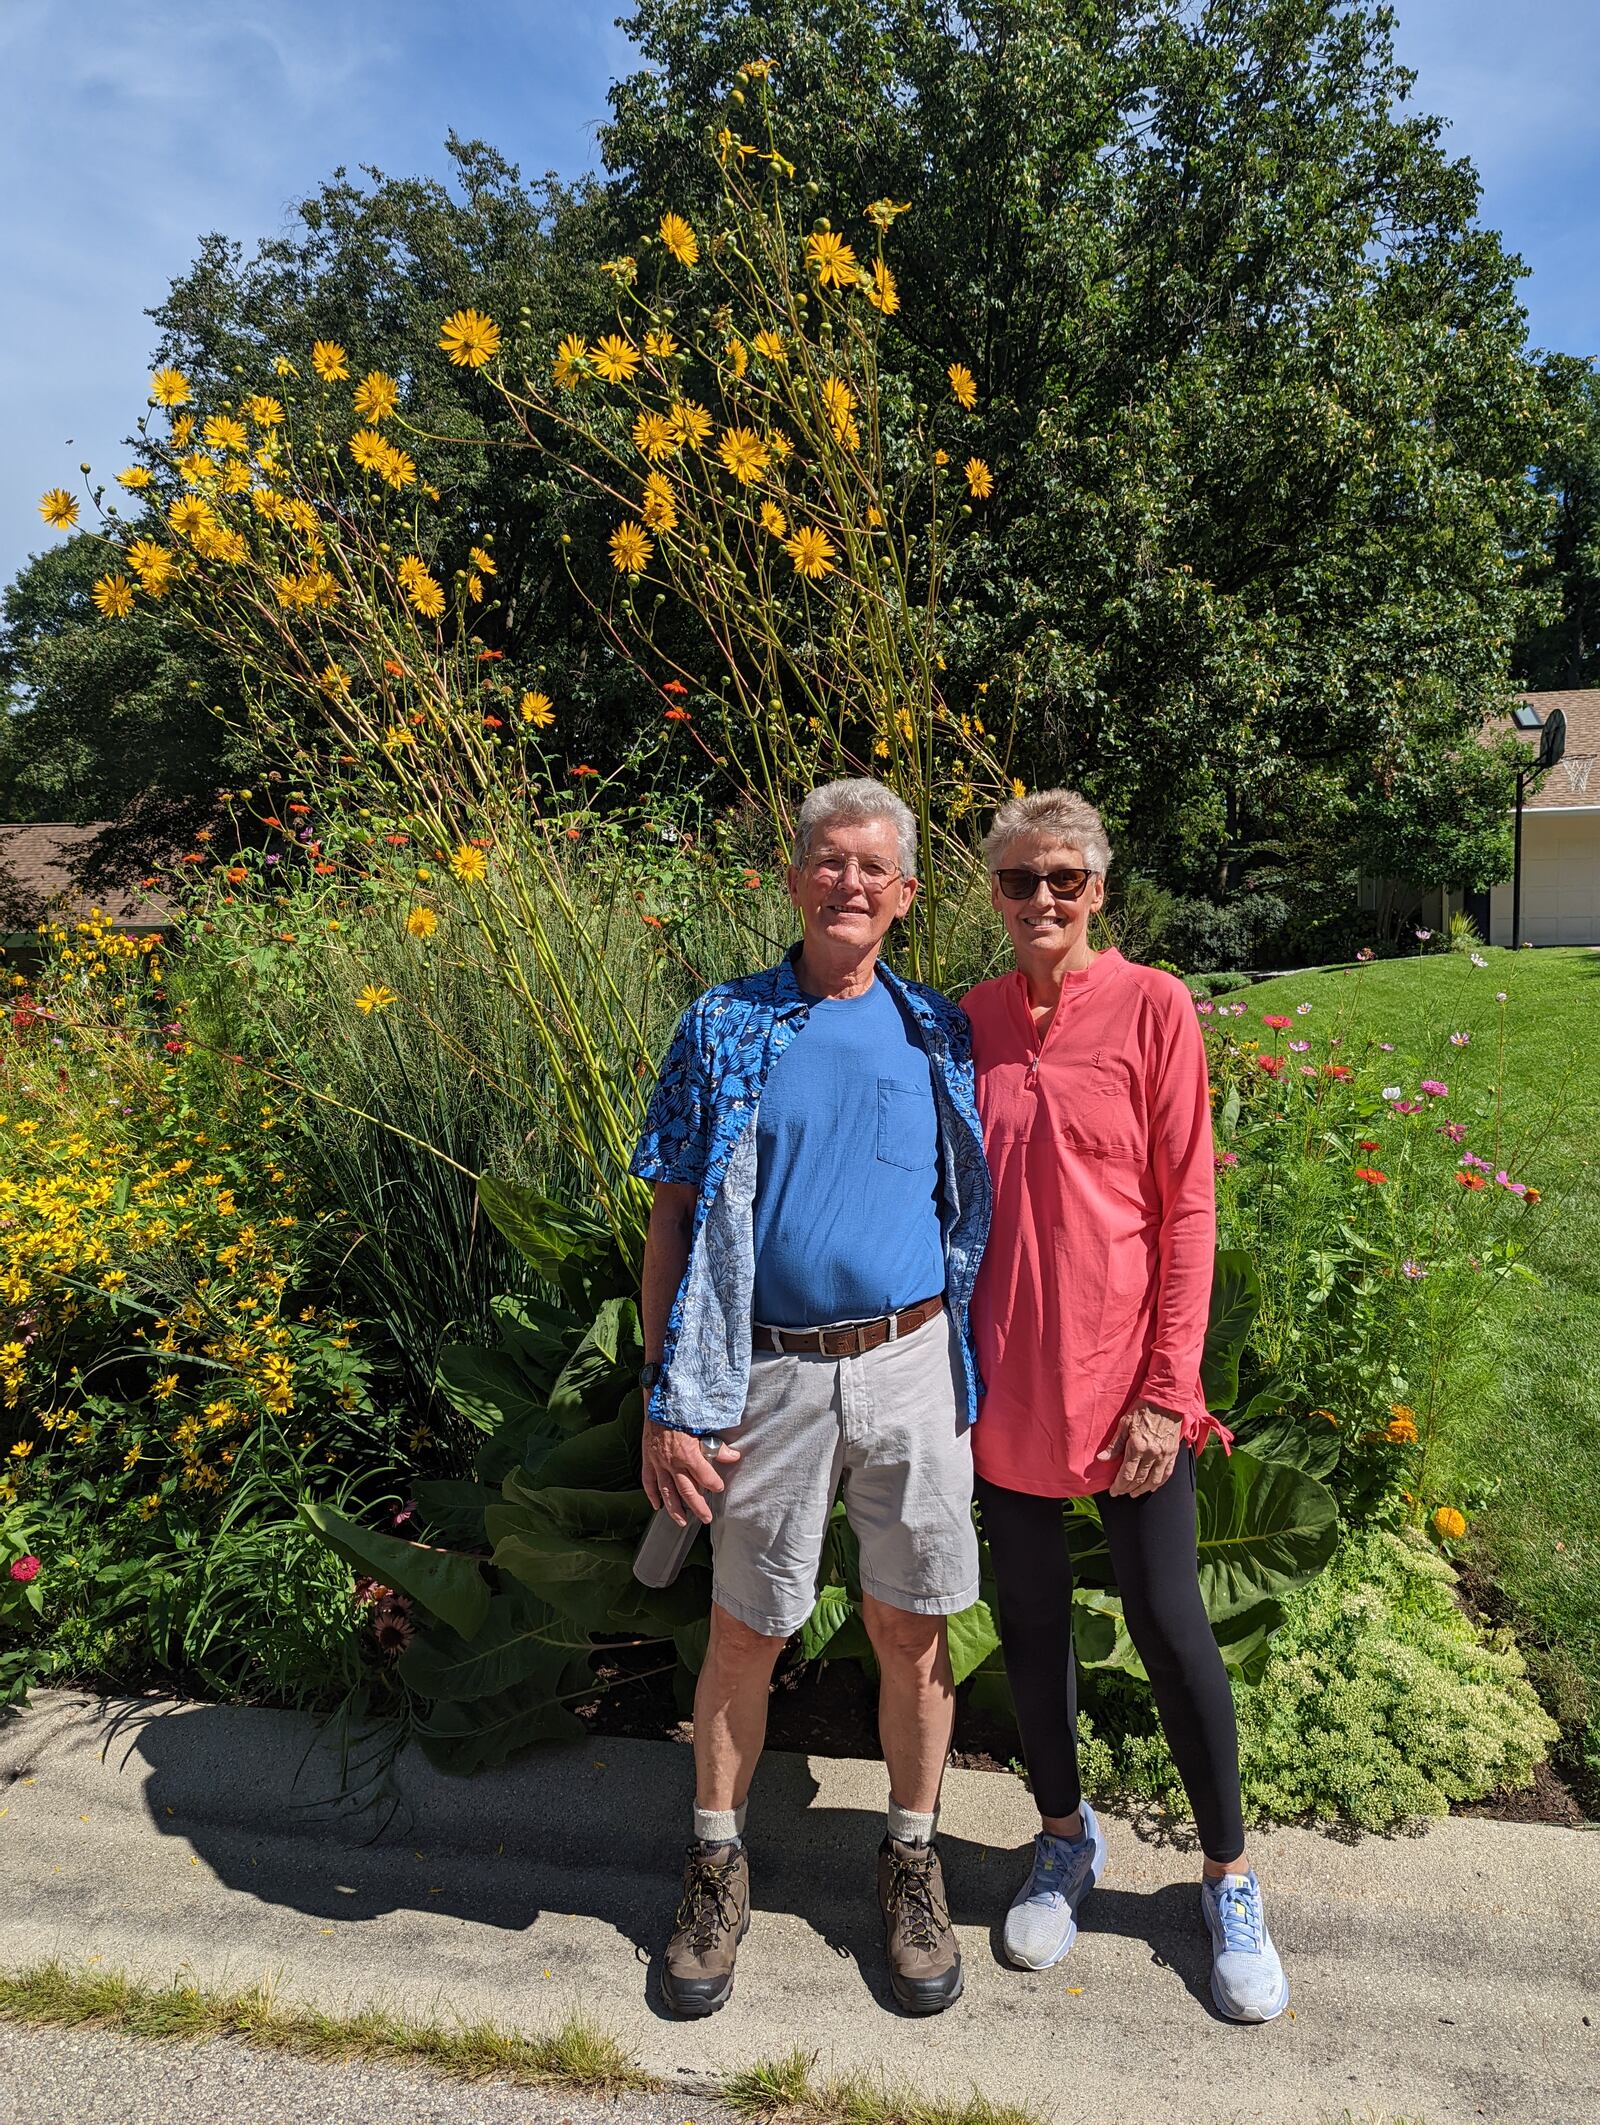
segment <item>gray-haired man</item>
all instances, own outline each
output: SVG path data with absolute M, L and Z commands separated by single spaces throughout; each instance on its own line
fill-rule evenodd
M 963 1978 L 932 1835 L 954 1711 L 945 1619 L 978 1598 L 968 1433 L 978 1396 L 967 1309 L 988 1226 L 989 1197 L 965 1016 L 937 992 L 898 980 L 878 962 L 885 935 L 916 894 L 916 825 L 907 807 L 881 784 L 835 781 L 805 799 L 788 883 L 803 939 L 775 968 L 707 991 L 683 1016 L 662 1071 L 632 1171 L 655 1184 L 642 1291 L 648 1401 L 642 1481 L 653 1504 L 710 1523 L 714 1570 L 710 1642 L 696 1692 L 694 1839 L 662 1979 L 666 2003 L 679 2014 L 710 2014 L 731 1995 L 737 1946 L 749 1924 L 749 1870 L 743 1843 L 746 1796 L 763 1745 L 770 1680 L 779 1652 L 811 1611 L 832 1499 L 840 1489 L 859 1546 L 864 1619 L 880 1666 L 880 1728 L 891 1790 L 877 1877 L 894 1995 L 907 2012 L 937 2012 L 959 1996 Z M 696 1435 L 729 1439 L 712 1464 Z

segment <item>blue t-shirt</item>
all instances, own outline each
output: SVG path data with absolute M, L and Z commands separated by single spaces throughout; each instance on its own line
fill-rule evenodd
M 945 1270 L 937 1201 L 938 1126 L 929 1059 L 885 985 L 878 980 L 859 998 L 812 1000 L 807 1023 L 771 1071 L 762 1092 L 757 1117 L 754 1318 L 762 1324 L 794 1328 L 878 1317 L 945 1290 Z

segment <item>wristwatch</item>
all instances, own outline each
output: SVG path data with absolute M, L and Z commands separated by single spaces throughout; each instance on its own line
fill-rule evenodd
M 647 1394 L 655 1389 L 664 1373 L 664 1365 L 658 1361 L 652 1361 L 641 1365 L 638 1374 L 638 1385 Z

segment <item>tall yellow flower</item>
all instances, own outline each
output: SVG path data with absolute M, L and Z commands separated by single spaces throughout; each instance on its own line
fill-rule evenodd
M 491 318 L 472 307 L 453 312 L 444 322 L 438 344 L 453 365 L 477 368 L 484 366 L 500 352 L 501 338 L 499 327 Z
M 176 563 L 170 547 L 147 538 L 133 540 L 127 551 L 126 559 L 129 566 L 140 579 L 141 587 L 152 594 L 159 595 L 165 588 L 175 570 Z
M 648 565 L 653 553 L 653 545 L 641 524 L 629 521 L 617 527 L 610 536 L 609 545 L 612 564 L 619 572 L 634 576 L 640 575 Z
M 384 372 L 374 370 L 367 373 L 355 389 L 353 396 L 354 409 L 359 418 L 371 424 L 376 424 L 392 416 L 398 405 L 399 386 L 396 379 Z
M 746 375 L 749 365 L 749 354 L 743 342 L 734 336 L 725 342 L 725 351 L 735 380 L 741 380 Z
M 355 462 L 364 469 L 378 469 L 387 441 L 375 428 L 369 427 L 358 430 L 351 436 L 348 447 Z
M 640 512 L 644 522 L 649 528 L 658 532 L 669 532 L 677 526 L 678 518 L 676 502 L 668 476 L 659 472 L 652 472 L 646 476 L 642 495 Z
M 76 524 L 80 505 L 68 490 L 56 488 L 46 492 L 39 501 L 39 514 L 52 529 L 70 529 Z
M 458 880 L 468 883 L 479 883 L 486 878 L 488 865 L 484 851 L 470 844 L 461 844 L 453 853 L 450 860 L 451 870 Z
M 974 499 L 986 499 L 992 494 L 994 486 L 993 476 L 985 461 L 974 455 L 965 462 L 964 473 L 970 492 Z
M 171 448 L 175 451 L 183 451 L 189 447 L 194 432 L 195 420 L 193 414 L 183 413 L 171 419 L 169 432 Z
M 550 697 L 541 690 L 534 689 L 524 692 L 519 702 L 519 714 L 523 722 L 539 729 L 547 729 L 555 723 L 555 717 Z
M 575 389 L 586 369 L 588 358 L 587 343 L 581 335 L 572 332 L 563 338 L 558 348 L 552 371 L 553 379 L 558 387 L 567 390 Z
M 188 403 L 191 397 L 189 382 L 175 366 L 163 366 L 153 371 L 150 381 L 150 397 L 152 401 L 168 408 Z
M 833 569 L 837 551 L 824 530 L 814 524 L 798 528 L 785 542 L 785 549 L 799 575 L 811 580 L 819 580 Z
M 437 915 L 432 909 L 425 907 L 415 907 L 407 915 L 405 926 L 408 934 L 415 938 L 425 941 L 433 937 L 438 925 Z
M 693 400 L 677 400 L 669 407 L 668 418 L 680 442 L 696 449 L 702 448 L 713 431 L 712 417 L 704 406 Z
M 590 358 L 596 371 L 606 383 L 615 384 L 629 382 L 639 366 L 641 357 L 637 348 L 624 335 L 613 333 L 602 337 L 590 351 Z
M 173 501 L 168 510 L 168 519 L 175 533 L 194 542 L 211 532 L 218 526 L 215 513 L 210 504 L 198 496 L 184 496 Z
M 754 335 L 752 344 L 756 352 L 771 361 L 781 364 L 787 361 L 786 347 L 779 333 L 770 329 L 763 329 Z
M 739 425 L 725 429 L 717 444 L 718 456 L 730 474 L 743 485 L 755 484 L 762 476 L 770 463 L 770 451 L 759 435 L 748 427 Z
M 203 440 L 212 448 L 240 453 L 248 451 L 248 434 L 243 422 L 231 416 L 215 415 L 206 419 L 202 429 Z
M 783 510 L 772 501 L 768 500 L 762 503 L 760 511 L 760 521 L 764 529 L 772 536 L 782 538 L 787 531 L 787 521 Z
M 647 331 L 645 338 L 645 352 L 653 358 L 660 360 L 670 359 L 680 351 L 680 344 L 669 329 L 658 327 Z
M 874 261 L 871 281 L 866 290 L 868 301 L 885 316 L 892 315 L 901 307 L 897 287 L 892 271 L 881 258 Z
M 638 414 L 632 426 L 632 435 L 635 445 L 648 460 L 655 462 L 673 454 L 680 446 L 668 418 L 659 412 L 646 409 Z
M 659 233 L 664 246 L 679 263 L 691 269 L 698 263 L 699 253 L 698 239 L 690 223 L 682 216 L 672 212 L 662 214 L 659 226 Z
M 472 566 L 482 574 L 491 577 L 498 573 L 495 561 L 485 549 L 474 544 L 469 550 L 469 560 Z
M 120 574 L 102 576 L 93 584 L 92 597 L 97 609 L 107 618 L 124 618 L 133 611 L 133 596 L 132 587 L 126 577 Z
M 343 346 L 336 342 L 319 339 L 313 343 L 311 354 L 312 365 L 318 376 L 328 383 L 346 380 L 349 375 L 347 354 Z
M 365 1015 L 388 1008 L 398 1000 L 396 993 L 383 984 L 369 983 L 360 990 L 354 999 L 355 1007 Z
M 403 590 L 407 601 L 421 617 L 431 620 L 439 620 L 445 609 L 445 600 L 442 588 L 426 567 L 420 564 L 403 583 Z
M 806 245 L 807 262 L 816 273 L 821 285 L 843 287 L 855 285 L 860 278 L 860 267 L 852 247 L 834 231 L 818 231 L 808 237 Z
M 116 475 L 117 482 L 132 491 L 139 491 L 151 485 L 152 476 L 148 469 L 138 464 L 124 469 Z
M 948 365 L 947 374 L 953 396 L 964 409 L 970 411 L 976 404 L 978 393 L 975 379 L 969 368 L 957 361 Z
M 217 479 L 220 469 L 215 459 L 208 453 L 202 450 L 195 450 L 185 454 L 179 463 L 178 470 L 186 484 L 194 486 L 210 484 Z
M 259 427 L 270 429 L 282 424 L 284 417 L 283 406 L 277 398 L 264 394 L 253 394 L 244 401 L 243 411 L 248 419 Z
M 417 474 L 414 461 L 407 453 L 385 440 L 376 468 L 385 482 L 397 490 L 416 483 Z

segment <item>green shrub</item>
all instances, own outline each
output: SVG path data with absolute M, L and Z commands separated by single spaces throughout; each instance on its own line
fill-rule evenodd
M 1499 1788 L 1526 1786 L 1558 1733 L 1528 1684 L 1523 1661 L 1505 1634 L 1480 1632 L 1456 1604 L 1452 1567 L 1422 1539 L 1373 1530 L 1346 1540 L 1330 1569 L 1287 1602 L 1287 1621 L 1273 1639 L 1259 1685 L 1236 1688 L 1245 1815 L 1251 1820 L 1339 1819 L 1379 1832 L 1412 1818 L 1445 1815 L 1452 1803 L 1479 1800 Z M 1160 1732 L 1131 1733 L 1114 1745 L 1092 1734 L 1085 1768 L 1102 1787 L 1150 1799 L 1186 1816 L 1187 1803 Z

